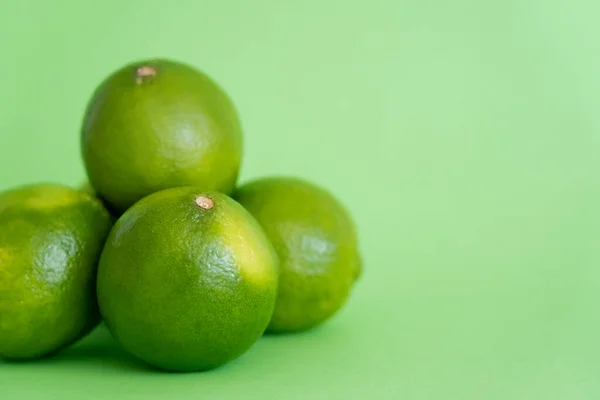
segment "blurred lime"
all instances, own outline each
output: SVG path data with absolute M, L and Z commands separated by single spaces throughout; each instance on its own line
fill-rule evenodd
M 268 329 L 273 332 L 289 332 L 307 330 L 325 321 L 337 312 L 346 301 L 352 285 L 360 273 L 361 265 L 354 225 L 345 209 L 330 193 L 310 183 L 298 179 L 286 178 L 265 178 L 245 185 L 238 189 L 234 197 L 259 221 L 275 248 L 280 261 L 280 279 L 279 292 L 274 313 Z

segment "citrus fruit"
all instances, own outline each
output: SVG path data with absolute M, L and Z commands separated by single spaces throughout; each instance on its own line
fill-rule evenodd
M 40 184 L 21 187 L 0 194 L 0 356 L 9 359 L 30 359 L 53 354 L 88 333 L 100 320 L 95 290 L 97 265 L 103 245 L 111 226 L 111 218 L 100 202 L 89 194 L 60 185 Z
M 234 196 L 260 223 L 276 250 L 280 265 L 280 276 L 279 291 L 274 313 L 268 328 L 270 332 L 290 332 L 306 330 L 319 325 L 337 312 L 345 302 L 352 286 L 361 271 L 361 261 L 357 247 L 357 241 L 354 224 L 344 207 L 327 191 L 303 180 L 291 178 L 265 178 L 247 184 L 238 189 Z
M 160 59 L 136 62 L 123 67 L 106 78 L 95 91 L 88 105 L 82 126 L 81 137 L 82 154 L 90 182 L 99 197 L 107 201 L 111 208 L 121 213 L 140 199 L 154 192 L 171 187 L 194 186 L 207 190 L 214 189 L 229 194 L 235 186 L 241 161 L 242 145 L 241 125 L 236 111 L 229 97 L 210 77 L 188 65 L 168 60 Z
M 101 257 L 98 279 L 98 300 L 106 324 L 113 335 L 129 352 L 152 365 L 168 370 L 185 371 L 207 370 L 221 365 L 236 358 L 250 348 L 266 329 L 275 304 L 278 275 L 276 254 L 257 222 L 236 202 L 224 194 L 185 187 L 169 189 L 152 194 L 135 204 L 118 220 L 109 237 Z

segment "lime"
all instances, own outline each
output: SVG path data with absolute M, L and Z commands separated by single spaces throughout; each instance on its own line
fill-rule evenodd
M 247 184 L 238 189 L 234 196 L 261 224 L 277 252 L 280 264 L 280 278 L 279 291 L 274 313 L 269 325 L 269 332 L 290 332 L 307 330 L 320 324 L 335 314 L 345 302 L 352 286 L 361 271 L 361 264 L 354 224 L 344 207 L 327 191 L 303 180 L 288 178 L 265 178 Z
M 111 209 L 121 213 L 140 199 L 154 192 L 167 188 L 183 186 L 196 186 L 205 190 L 214 189 L 229 194 L 235 186 L 241 161 L 242 147 L 242 136 L 240 122 L 235 108 L 227 94 L 208 76 L 188 65 L 168 60 L 148 60 L 134 63 L 123 67 L 106 78 L 95 91 L 88 105 L 81 132 L 83 158 L 91 185 L 101 198 L 108 202 Z
M 261 336 L 267 326 L 275 304 L 278 277 L 277 260 L 273 249 L 257 222 L 236 202 L 224 194 L 186 187 L 169 189 L 152 194 L 134 205 L 117 222 L 109 237 L 100 261 L 98 280 L 98 298 L 104 320 L 115 338 L 132 354 L 159 368 L 181 371 L 207 370 L 219 366 L 240 356 Z
M 41 184 L 21 187 L 0 194 L 0 356 L 11 359 L 31 359 L 53 354 L 77 340 L 90 331 L 100 321 L 96 297 L 96 270 L 102 247 L 111 227 L 111 217 L 99 201 L 87 193 L 59 185 Z

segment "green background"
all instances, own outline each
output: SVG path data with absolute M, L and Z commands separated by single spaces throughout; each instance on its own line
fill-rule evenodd
M 28 364 L 0 364 L 0 399 L 233 398 L 301 398 L 462 399 L 600 399 L 600 256 L 599 251 L 600 147 L 600 4 L 595 0 L 533 0 L 481 1 L 405 0 L 101 1 L 45 1 L 1 0 L 0 7 L 0 190 L 26 182 L 58 181 L 76 185 L 85 179 L 79 152 L 78 132 L 84 106 L 96 84 L 113 69 L 136 59 L 158 56 L 184 60 L 208 72 L 231 93 L 243 117 L 247 145 L 241 180 L 272 174 L 301 175 L 329 188 L 348 206 L 357 221 L 366 271 L 343 312 L 321 328 L 304 334 L 262 338 L 245 357 L 209 373 L 177 374 L 152 371 L 125 355 L 103 329 L 54 359 Z

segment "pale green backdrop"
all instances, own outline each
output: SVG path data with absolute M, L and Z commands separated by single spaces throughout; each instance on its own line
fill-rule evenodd
M 218 80 L 233 96 L 245 122 L 246 146 L 242 180 L 270 174 L 302 175 L 330 188 L 349 207 L 359 226 L 366 270 L 347 307 L 324 327 L 305 334 L 264 338 L 243 358 L 210 373 L 176 374 L 150 371 L 124 354 L 103 330 L 54 359 L 28 364 L 0 364 L 0 399 L 206 399 L 213 398 L 483 400 L 600 399 L 600 121 L 600 4 L 595 0 L 426 0 L 80 1 L 0 1 L 0 190 L 26 182 L 55 181 L 77 185 L 85 178 L 79 154 L 78 131 L 83 109 L 95 85 L 109 72 L 127 62 L 146 57 L 170 57 L 197 65 Z

